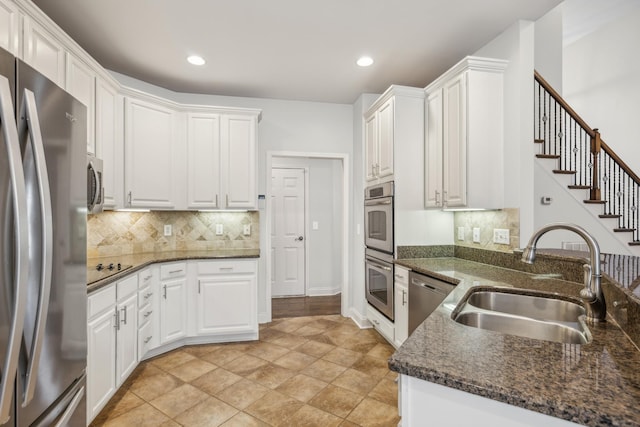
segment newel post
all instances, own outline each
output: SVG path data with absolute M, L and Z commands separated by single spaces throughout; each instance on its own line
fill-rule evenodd
M 591 139 L 592 168 L 592 183 L 590 191 L 590 200 L 601 200 L 601 196 L 599 176 L 598 165 L 598 158 L 600 153 L 601 147 L 601 141 L 600 134 L 598 129 L 594 129 L 594 135 Z

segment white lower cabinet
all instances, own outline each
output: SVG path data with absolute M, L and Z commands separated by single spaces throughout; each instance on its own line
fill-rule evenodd
M 198 262 L 196 306 L 196 332 L 197 336 L 206 335 L 255 334 L 255 340 L 258 332 L 257 313 L 257 293 L 256 262 L 252 260 L 242 261 L 234 260 L 232 261 L 204 261 Z
M 393 344 L 397 348 L 401 346 L 408 336 L 408 280 L 409 270 L 395 265 L 394 272 L 394 325 L 394 340 Z
M 124 381 L 133 371 L 137 365 L 138 360 L 137 341 L 138 328 L 137 327 L 137 293 L 133 292 L 129 297 L 118 303 L 117 308 L 118 315 L 117 338 L 116 346 L 117 350 L 116 364 L 117 380 L 117 386 L 120 386 Z
M 394 323 L 389 320 L 371 305 L 367 304 L 366 314 L 367 318 L 373 326 L 389 343 L 394 344 Z
M 139 273 L 138 310 L 138 359 L 143 360 L 147 353 L 160 345 L 159 298 L 159 266 L 151 266 Z
M 163 264 L 160 269 L 160 286 L 161 290 L 160 303 L 160 343 L 164 344 L 187 336 L 187 297 L 186 262 L 179 263 Z

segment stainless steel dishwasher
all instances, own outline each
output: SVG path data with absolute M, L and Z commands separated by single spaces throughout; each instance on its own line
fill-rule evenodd
M 409 308 L 408 331 L 409 335 L 440 305 L 446 297 L 455 287 L 455 285 L 427 276 L 410 271 L 409 280 L 408 300 Z

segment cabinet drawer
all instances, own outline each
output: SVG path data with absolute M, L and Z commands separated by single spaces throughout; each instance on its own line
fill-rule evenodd
M 89 319 L 102 312 L 109 308 L 113 308 L 116 302 L 116 288 L 113 284 L 107 287 L 91 294 L 88 298 L 87 314 Z
M 138 325 L 142 325 L 147 322 L 153 318 L 154 314 L 153 308 L 151 304 L 148 304 L 138 310 Z
M 389 343 L 393 343 L 394 337 L 394 324 L 376 310 L 376 309 L 369 305 L 367 305 L 367 319 L 371 322 L 374 327 Z
M 138 329 L 138 357 L 140 361 L 146 353 L 151 349 L 155 347 L 158 339 L 158 337 L 154 336 L 153 329 L 153 322 L 148 322 Z
M 155 291 L 150 288 L 152 287 L 147 287 L 138 291 L 138 307 L 140 308 L 148 304 L 152 303 L 155 298 L 154 292 Z
M 127 278 L 117 282 L 117 295 L 118 301 L 128 297 L 132 294 L 137 291 L 138 287 L 138 274 L 133 275 L 128 277 Z
M 139 273 L 139 288 L 143 288 L 151 284 L 154 278 L 155 273 L 156 275 L 156 270 L 152 268 L 148 268 Z
M 160 266 L 160 279 L 162 280 L 174 278 L 181 277 L 186 275 L 186 262 L 181 262 L 179 263 L 165 264 Z
M 253 261 L 226 260 L 224 261 L 212 261 L 198 262 L 198 275 L 217 274 L 227 274 L 250 273 L 254 273 L 256 269 Z
M 394 272 L 394 281 L 408 286 L 408 280 L 409 270 L 402 267 L 396 266 L 395 265 Z

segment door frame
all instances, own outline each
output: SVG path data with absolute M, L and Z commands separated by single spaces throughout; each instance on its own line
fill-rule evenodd
M 266 175 L 271 179 L 272 162 L 274 157 L 340 160 L 342 164 L 342 179 L 343 183 L 342 206 L 342 281 L 340 285 L 341 291 L 341 315 L 347 317 L 349 313 L 348 303 L 349 299 L 349 290 L 348 286 L 350 273 L 349 257 L 350 249 L 350 228 L 349 213 L 351 209 L 350 196 L 351 170 L 348 153 L 328 153 L 283 151 L 267 151 L 266 156 Z M 266 313 L 268 322 L 272 321 L 271 296 L 271 217 L 272 213 L 270 208 L 271 192 L 271 182 L 266 187 L 266 209 L 265 222 L 266 226 L 265 239 L 265 264 L 266 287 L 265 291 L 267 309 Z
M 303 241 L 305 253 L 304 261 L 305 265 L 304 282 L 304 295 L 306 298 L 309 279 L 309 252 L 307 242 L 310 234 L 309 221 L 309 167 L 285 167 L 279 166 L 273 167 L 273 166 L 269 169 L 270 173 L 274 169 L 294 169 L 303 170 L 304 178 L 304 239 Z M 269 267 L 267 272 L 271 274 L 270 268 L 271 266 L 271 247 L 267 246 Z M 268 238 L 268 243 L 271 244 L 271 222 L 269 222 L 267 226 Z M 270 274 L 267 278 L 269 283 L 268 287 L 269 293 L 268 297 L 269 299 L 273 298 L 271 294 L 271 278 Z M 270 204 L 271 198 L 271 185 L 269 185 L 269 191 L 267 191 L 267 199 Z M 271 205 L 267 213 L 269 215 L 271 212 Z M 281 156 L 273 156 L 276 157 L 283 157 Z M 270 221 L 271 216 L 268 216 Z

